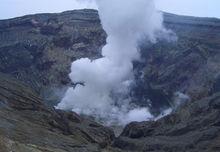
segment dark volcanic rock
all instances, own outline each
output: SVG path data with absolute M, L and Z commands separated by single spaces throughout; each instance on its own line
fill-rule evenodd
M 144 41 L 140 47 L 143 58 L 142 62 L 134 62 L 134 69 L 136 76 L 136 85 L 130 93 L 134 103 L 144 106 L 150 106 L 151 111 L 156 115 L 162 110 L 173 105 L 173 94 L 178 91 L 189 95 L 192 100 L 178 109 L 172 114 L 155 122 L 134 122 L 126 126 L 121 135 L 116 140 L 111 129 L 104 127 L 89 119 L 78 115 L 72 112 L 66 112 L 46 107 L 43 100 L 51 105 L 60 100 L 66 88 L 71 85 L 68 75 L 72 61 L 82 57 L 97 58 L 101 56 L 100 51 L 105 42 L 106 35 L 101 26 L 97 11 L 93 10 L 77 10 L 54 14 L 38 14 L 0 21 L 0 72 L 9 75 L 0 74 L 0 151 L 7 152 L 11 151 L 22 152 L 36 151 L 41 152 L 104 151 L 109 152 L 119 151 L 117 147 L 123 151 L 186 152 L 216 152 L 220 151 L 220 85 L 220 21 L 217 19 L 180 16 L 164 13 L 164 25 L 175 32 L 178 38 L 176 42 L 171 42 L 161 39 L 155 45 Z M 14 77 L 9 79 L 8 75 Z
M 37 94 L 24 84 L 18 82 L 18 80 L 9 78 L 8 75 L 0 74 L 0 121 L 1 119 L 0 128 L 0 152 L 9 152 L 13 151 L 18 152 L 27 152 L 31 151 L 42 152 L 62 152 L 66 151 L 73 152 L 78 151 L 82 152 L 101 151 L 101 148 L 104 148 L 110 144 L 114 138 L 114 134 L 112 130 L 108 128 L 102 126 L 93 121 L 86 118 L 81 117 L 76 114 L 72 112 L 66 112 L 46 107 L 42 102 L 42 100 Z
M 207 19 L 187 17 L 182 17 L 165 13 L 165 26 L 173 30 L 178 35 L 178 41 L 169 43 L 161 39 L 157 44 L 150 45 L 148 44 L 142 44 L 142 55 L 145 61 L 135 66 L 144 72 L 144 79 L 136 78 L 140 83 L 135 90 L 136 99 L 143 99 L 141 100 L 135 100 L 136 104 L 139 101 L 141 105 L 148 99 L 152 100 L 153 108 L 157 110 L 161 105 L 165 106 L 172 102 L 172 97 L 174 92 L 179 91 L 188 94 L 192 100 L 178 109 L 171 115 L 154 122 L 134 122 L 126 126 L 123 132 L 115 141 L 113 146 L 126 150 L 150 152 L 152 151 L 159 152 L 218 152 L 220 149 L 220 128 L 219 124 L 220 113 L 219 104 L 220 100 L 219 85 L 220 63 L 218 59 L 220 56 L 220 21 L 216 19 Z M 156 94 L 157 99 L 151 95 Z
M 166 27 L 176 33 L 178 40 L 173 42 L 171 42 L 164 40 L 158 40 L 158 43 L 150 45 L 150 44 L 143 42 L 141 48 L 144 62 L 136 65 L 136 66 L 142 74 L 139 73 L 137 75 L 139 78 L 141 74 L 143 79 L 138 78 L 138 82 L 140 81 L 140 85 L 137 85 L 135 93 L 136 103 L 145 104 L 147 99 L 151 99 L 154 110 L 162 105 L 165 107 L 171 103 L 172 103 L 172 97 L 174 92 L 181 92 L 190 96 L 192 100 L 197 100 L 211 95 L 219 91 L 220 61 L 220 20 L 208 18 L 200 18 L 180 16 L 164 13 L 164 23 Z M 156 96 L 159 98 L 152 97 L 152 91 Z
M 0 21 L 0 72 L 7 73 L 24 82 L 41 94 L 43 98 L 52 102 L 54 100 L 59 100 L 63 92 L 70 82 L 68 75 L 70 71 L 71 62 L 82 57 L 96 58 L 100 56 L 100 51 L 102 46 L 105 42 L 106 35 L 101 26 L 97 11 L 91 10 L 79 10 L 75 11 L 71 11 L 58 14 L 45 14 L 31 15 L 18 18 Z M 55 93 L 60 91 L 59 95 Z M 55 103 L 49 103 L 53 105 Z
M 220 145 L 220 96 L 220 92 L 210 97 L 202 99 L 202 100 L 191 103 L 188 103 L 172 114 L 155 122 L 142 122 L 140 123 L 134 122 L 126 126 L 119 138 L 114 141 L 114 146 L 118 147 L 124 150 L 145 151 L 176 152 L 204 152 L 215 152 L 219 151 Z
M 76 10 L 74 11 L 69 11 L 58 14 L 43 14 L 31 15 L 18 18 L 0 21 L 0 72 L 7 73 L 24 82 L 36 90 L 46 100 L 52 105 L 59 101 L 70 81 L 68 77 L 70 70 L 71 62 L 82 57 L 96 58 L 100 56 L 101 47 L 105 44 L 106 35 L 101 26 L 97 10 Z M 132 91 L 132 95 L 134 102 L 145 106 L 150 104 L 152 107 L 152 112 L 158 113 L 158 109 L 162 109 L 172 105 L 172 97 L 174 92 L 179 91 L 187 94 L 194 100 L 200 99 L 208 96 L 218 91 L 220 72 L 219 52 L 220 46 L 220 22 L 218 19 L 206 18 L 200 18 L 180 16 L 164 13 L 164 22 L 166 27 L 174 31 L 178 38 L 178 42 L 168 42 L 160 39 L 158 43 L 151 45 L 147 42 L 142 42 L 141 50 L 144 62 L 134 64 L 137 75 L 137 85 Z M 144 79 L 139 80 L 140 75 L 144 76 Z

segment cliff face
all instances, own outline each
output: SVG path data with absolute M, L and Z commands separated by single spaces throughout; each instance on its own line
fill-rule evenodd
M 210 97 L 191 103 L 187 103 L 178 109 L 172 114 L 155 122 L 142 122 L 140 123 L 134 122 L 126 126 L 122 133 L 119 137 L 115 138 L 113 131 L 111 129 L 102 126 L 90 119 L 80 116 L 73 112 L 66 112 L 49 108 L 44 103 L 37 93 L 26 85 L 13 78 L 4 74 L 0 74 L 0 118 L 1 122 L 0 127 L 0 151 L 5 152 L 9 152 L 13 151 L 18 152 L 73 152 L 115 152 L 144 151 L 165 152 L 169 151 L 174 152 L 218 152 L 220 149 L 220 94 L 218 93 Z
M 112 130 L 108 128 L 104 127 L 93 121 L 87 118 L 79 116 L 75 113 L 71 112 L 66 112 L 49 108 L 45 106 L 40 97 L 30 88 L 24 84 L 19 82 L 15 79 L 9 77 L 8 75 L 0 74 L 0 121 L 1 119 L 0 128 L 0 152 L 9 152 L 13 151 L 18 152 L 59 152 L 70 151 L 68 152 L 86 151 L 90 152 L 92 151 L 96 152 L 110 144 L 114 138 L 114 134 Z
M 137 84 L 132 90 L 133 102 L 142 105 L 148 105 L 150 100 L 152 107 L 152 112 L 158 113 L 161 108 L 173 105 L 173 94 L 178 91 L 191 96 L 191 102 L 186 103 L 172 114 L 155 122 L 130 123 L 119 137 L 115 138 L 111 129 L 104 127 L 89 119 L 71 112 L 58 111 L 44 104 L 54 105 L 60 98 L 70 84 L 68 75 L 72 61 L 82 57 L 96 58 L 100 57 L 100 50 L 105 43 L 106 35 L 101 26 L 97 11 L 91 10 L 77 10 L 56 14 L 41 14 L 0 21 L 0 136 L 0 151 L 8 152 L 13 150 L 17 152 L 33 151 L 40 152 L 57 151 L 61 152 L 68 151 L 127 151 L 184 152 L 211 151 L 216 152 L 220 150 L 220 131 L 219 120 L 220 108 L 219 104 L 220 80 L 220 21 L 216 19 L 197 18 L 164 14 L 164 23 L 166 27 L 174 31 L 179 39 L 175 42 L 168 42 L 162 39 L 155 44 L 149 44 L 143 40 L 141 47 L 143 62 L 134 62 Z
M 70 71 L 70 66 L 73 61 L 79 58 L 84 57 L 96 58 L 100 56 L 100 48 L 105 42 L 105 34 L 100 25 L 97 11 L 89 10 L 81 10 L 77 11 L 72 11 L 59 14 L 45 14 L 33 15 L 7 20 L 0 21 L 0 71 L 11 75 L 24 82 L 40 93 L 44 97 L 51 101 L 60 96 L 60 94 L 54 94 L 56 92 L 64 92 L 65 88 L 69 83 L 68 75 Z
M 121 135 L 115 140 L 113 145 L 124 150 L 138 151 L 173 152 L 216 152 L 220 150 L 220 127 L 219 125 L 220 109 L 219 105 L 220 101 L 219 95 L 220 59 L 220 20 L 215 19 L 186 17 L 169 14 L 164 14 L 166 27 L 173 30 L 178 37 L 178 41 L 169 43 L 165 41 L 161 40 L 156 44 L 152 45 L 142 45 L 142 55 L 146 62 L 136 64 L 140 69 L 144 69 L 144 77 L 143 81 L 137 78 L 140 83 L 147 85 L 138 85 L 137 94 L 141 97 L 151 97 L 156 107 L 165 101 L 169 103 L 172 99 L 173 92 L 179 91 L 189 95 L 192 100 L 178 108 L 173 114 L 154 122 L 142 122 L 140 123 L 134 122 L 126 126 Z
M 146 51 L 147 54 L 150 53 L 148 56 L 153 56 L 152 60 L 148 60 L 148 64 L 146 66 L 147 71 L 149 63 L 151 68 L 152 66 L 157 70 L 155 71 L 151 69 L 153 71 L 153 75 L 150 74 L 148 78 L 150 79 L 152 78 L 157 81 L 152 82 L 156 85 L 159 85 L 172 90 L 184 92 L 189 95 L 193 99 L 200 99 L 220 91 L 217 86 L 219 79 L 220 75 L 219 70 L 220 72 L 220 62 L 218 59 L 220 55 L 220 20 L 214 19 L 197 18 L 189 17 L 180 17 L 175 15 L 165 14 L 165 24 L 167 28 L 171 29 L 176 33 L 178 37 L 178 41 L 175 43 L 159 43 L 153 46 L 155 51 Z
M 165 13 L 164 16 L 164 23 L 166 27 L 176 33 L 178 40 L 173 42 L 168 42 L 164 40 L 159 40 L 157 44 L 150 45 L 143 42 L 142 48 L 142 55 L 144 62 L 137 64 L 137 68 L 144 72 L 144 79 L 137 78 L 139 83 L 135 89 L 136 91 L 136 102 L 141 101 L 140 104 L 144 104 L 142 101 L 149 98 L 152 102 L 153 106 L 157 107 L 163 104 L 165 107 L 168 103 L 172 103 L 173 94 L 176 92 L 181 92 L 190 96 L 192 101 L 198 100 L 216 93 L 219 92 L 220 66 L 220 60 L 218 60 L 220 56 L 220 20 L 216 19 L 179 16 Z M 160 102 L 164 100 L 164 103 Z
M 124 150 L 138 151 L 157 152 L 208 152 L 218 152 L 220 149 L 220 99 L 220 94 L 218 93 L 212 96 L 192 103 L 188 103 L 184 105 L 172 114 L 159 120 L 155 122 L 142 122 L 140 123 L 134 122 L 126 126 L 124 130 L 120 136 L 115 140 L 113 145 L 120 148 Z
M 58 101 L 65 91 L 65 89 L 70 83 L 68 76 L 70 69 L 71 62 L 82 57 L 96 58 L 100 56 L 101 47 L 105 44 L 106 35 L 101 26 L 97 11 L 91 10 L 80 10 L 76 11 L 70 11 L 58 14 L 43 14 L 33 15 L 7 20 L 0 21 L 0 71 L 9 74 L 26 83 L 39 93 L 51 105 Z M 147 99 L 150 99 L 156 110 L 161 105 L 168 106 L 172 100 L 173 92 L 179 91 L 188 94 L 193 100 L 197 100 L 219 91 L 219 67 L 220 31 L 220 21 L 216 19 L 186 17 L 164 13 L 164 23 L 167 28 L 173 30 L 176 34 L 178 38 L 178 42 L 169 42 L 162 40 L 153 45 L 148 44 L 144 42 L 141 48 L 144 62 L 138 63 L 135 68 L 138 72 L 144 71 L 144 80 L 139 78 L 140 72 L 137 77 L 137 86 L 134 90 L 134 102 L 141 102 L 138 104 L 146 104 Z M 164 101 L 162 104 L 161 99 L 162 97 Z

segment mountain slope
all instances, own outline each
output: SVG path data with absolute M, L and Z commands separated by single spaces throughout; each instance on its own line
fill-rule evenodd
M 52 105 L 59 101 L 65 90 L 70 83 L 68 76 L 70 69 L 71 62 L 79 58 L 84 57 L 95 58 L 100 57 L 100 51 L 105 42 L 106 35 L 101 26 L 97 11 L 93 10 L 77 10 L 54 14 L 41 14 L 33 15 L 7 20 L 0 20 L 0 71 L 9 74 L 18 79 L 26 83 L 39 93 L 46 100 Z M 135 69 L 140 72 L 144 71 L 145 79 L 140 81 L 134 91 L 134 101 L 146 105 L 149 98 L 156 109 L 160 105 L 166 105 L 172 102 L 173 93 L 179 91 L 189 95 L 193 100 L 200 99 L 216 92 L 220 90 L 218 86 L 220 77 L 219 68 L 220 30 L 220 21 L 217 19 L 180 16 L 164 13 L 164 23 L 166 27 L 176 33 L 178 40 L 177 42 L 169 42 L 162 40 L 153 45 L 143 42 L 141 49 L 144 62 L 138 63 Z M 164 103 L 160 102 L 163 97 Z
M 174 113 L 170 115 L 155 122 L 142 122 L 140 123 L 134 122 L 126 126 L 120 137 L 115 140 L 113 145 L 120 148 L 124 150 L 142 151 L 153 152 L 195 152 L 219 152 L 220 148 L 220 92 L 212 96 L 192 103 L 188 103 L 181 107 Z
M 144 100 L 150 98 L 154 107 L 158 107 L 162 104 L 161 101 L 165 102 L 164 104 L 172 102 L 173 98 L 175 92 L 181 92 L 189 96 L 192 101 L 201 99 L 220 91 L 219 89 L 220 67 L 220 63 L 219 59 L 220 55 L 220 20 L 208 18 L 200 18 L 180 16 L 164 13 L 164 23 L 167 28 L 172 30 L 177 36 L 178 40 L 173 42 L 173 41 L 160 40 L 155 44 L 150 44 L 143 42 L 142 51 L 142 56 L 145 61 L 137 65 L 140 71 L 144 71 L 144 79 L 139 79 L 137 78 L 140 85 L 137 85 L 137 98 L 136 102 L 140 101 L 142 105 Z
M 43 96 L 48 97 L 48 94 L 54 94 L 54 92 L 58 92 L 57 97 L 61 96 L 59 92 L 64 92 L 67 85 L 70 81 L 67 74 L 70 72 L 70 68 L 71 62 L 79 58 L 84 57 L 97 58 L 100 54 L 100 48 L 105 42 L 105 34 L 100 25 L 97 11 L 89 10 L 79 10 L 77 11 L 71 11 L 58 14 L 42 14 L 26 16 L 13 19 L 0 21 L 0 71 L 9 74 L 26 83 Z
M 69 152 L 86 151 L 90 152 L 92 151 L 96 152 L 109 145 L 114 138 L 114 134 L 112 130 L 104 127 L 93 121 L 87 118 L 81 117 L 76 114 L 72 112 L 66 112 L 49 108 L 43 104 L 42 100 L 35 92 L 25 85 L 12 78 L 4 74 L 0 74 L 0 121 L 1 119 L 0 128 L 0 152 L 9 152 L 13 151 L 18 152 L 32 151 L 41 152 Z
M 40 14 L 0 21 L 0 137 L 0 151 L 8 152 L 13 150 L 17 152 L 34 151 L 38 152 L 91 151 L 124 151 L 185 152 L 211 152 L 220 152 L 220 128 L 219 124 L 220 108 L 219 104 L 220 98 L 220 20 L 216 19 L 180 16 L 164 13 L 164 23 L 166 27 L 176 33 L 178 40 L 174 42 L 161 39 L 155 45 L 143 40 L 140 46 L 143 60 L 138 62 L 134 62 L 134 68 L 136 75 L 136 84 L 131 93 L 133 101 L 137 104 L 147 106 L 151 105 L 151 111 L 156 114 L 166 107 L 173 106 L 175 92 L 182 92 L 192 99 L 174 111 L 171 115 L 154 122 L 134 122 L 126 126 L 121 135 L 116 139 L 111 129 L 101 126 L 89 118 L 70 112 L 56 110 L 45 105 L 46 104 L 53 105 L 61 99 L 66 87 L 71 86 L 68 75 L 72 61 L 82 57 L 96 58 L 100 57 L 100 50 L 105 43 L 106 35 L 101 26 L 97 11 L 93 10 L 77 10 L 54 14 Z

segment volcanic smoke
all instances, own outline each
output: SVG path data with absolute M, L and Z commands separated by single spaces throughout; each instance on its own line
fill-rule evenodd
M 139 107 L 131 104 L 129 96 L 130 87 L 134 82 L 133 66 L 132 62 L 136 60 L 140 60 L 140 55 L 138 47 L 138 43 L 143 37 L 152 43 L 156 42 L 157 37 L 157 33 L 167 33 L 163 26 L 163 18 L 161 13 L 156 10 L 154 0 L 96 0 L 97 5 L 102 25 L 108 36 L 107 39 L 107 44 L 103 47 L 102 52 L 103 57 L 95 60 L 91 60 L 88 58 L 82 58 L 73 62 L 71 68 L 71 72 L 69 75 L 73 83 L 78 83 L 75 88 L 71 87 L 67 90 L 63 99 L 57 106 L 58 109 L 71 110 L 80 114 L 91 115 L 110 124 L 119 124 L 124 125 L 132 121 L 142 121 L 154 118 L 153 117 L 147 108 Z

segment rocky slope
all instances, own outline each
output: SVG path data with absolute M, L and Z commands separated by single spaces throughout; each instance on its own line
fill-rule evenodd
M 220 148 L 220 92 L 210 97 L 191 103 L 187 103 L 181 107 L 174 113 L 155 122 L 142 122 L 140 123 L 134 122 L 126 126 L 121 135 L 116 139 L 113 132 L 111 129 L 104 127 L 89 119 L 78 115 L 72 112 L 59 111 L 44 105 L 41 98 L 32 90 L 29 87 L 15 79 L 9 77 L 8 75 L 0 74 L 0 121 L 0 151 L 5 152 L 9 152 L 13 151 L 18 152 L 73 152 L 71 151 L 78 152 L 102 152 L 139 151 L 172 152 L 218 152 Z
M 100 56 L 100 49 L 105 43 L 106 35 L 101 26 L 97 11 L 91 10 L 79 10 L 77 11 L 70 11 L 58 14 L 43 14 L 33 15 L 7 20 L 0 21 L 0 72 L 6 73 L 26 83 L 39 93 L 49 104 L 53 105 L 58 101 L 65 91 L 65 89 L 70 83 L 68 76 L 70 69 L 71 62 L 82 57 L 96 58 Z M 147 101 L 151 101 L 154 109 L 158 109 L 158 106 L 169 106 L 172 101 L 173 93 L 177 91 L 187 94 L 194 100 L 200 99 L 219 91 L 219 66 L 220 32 L 220 21 L 217 19 L 185 17 L 164 13 L 164 20 L 165 26 L 175 32 L 178 38 L 178 42 L 169 42 L 162 40 L 153 45 L 143 42 L 141 49 L 144 62 L 136 64 L 137 76 L 137 87 L 133 89 L 134 102 L 144 105 L 149 104 Z M 144 79 L 139 79 L 140 73 L 144 73 Z
M 182 17 L 170 14 L 165 14 L 165 25 L 176 33 L 178 37 L 178 41 L 169 43 L 161 39 L 158 44 L 150 45 L 143 45 L 142 50 L 145 62 L 138 64 L 139 68 L 144 70 L 144 79 L 137 78 L 143 85 L 137 85 L 139 97 L 152 97 L 156 103 L 152 102 L 156 108 L 163 101 L 170 103 L 174 92 L 179 91 L 189 95 L 191 97 L 191 101 L 183 104 L 170 115 L 157 121 L 147 122 L 134 122 L 126 126 L 121 135 L 115 140 L 113 145 L 124 150 L 153 152 L 216 152 L 220 151 L 220 106 L 219 108 L 220 98 L 219 89 L 220 63 L 219 59 L 220 55 L 220 20 L 204 18 Z M 145 94 L 148 92 L 153 94 Z
M 25 85 L 10 77 L 8 75 L 0 74 L 0 121 L 1 119 L 0 128 L 0 152 L 9 152 L 13 151 L 18 152 L 73 152 L 81 151 L 90 152 L 95 151 L 93 152 L 101 151 L 102 148 L 104 148 L 111 143 L 114 138 L 114 134 L 112 130 L 104 127 L 93 121 L 87 118 L 81 117 L 75 113 L 71 112 L 67 112 L 56 110 L 52 108 L 49 108 L 43 104 L 42 100 L 35 92 Z
M 144 79 L 137 78 L 139 83 L 136 88 L 136 102 L 141 101 L 140 105 L 147 100 L 143 99 L 148 99 L 152 100 L 152 106 L 157 107 L 162 105 L 166 106 L 167 102 L 172 104 L 172 99 L 175 92 L 181 92 L 188 95 L 193 101 L 198 100 L 211 95 L 219 91 L 220 65 L 220 20 L 216 19 L 188 17 L 169 14 L 164 14 L 164 22 L 166 27 L 176 33 L 178 40 L 173 42 L 168 42 L 165 40 L 159 40 L 158 43 L 151 45 L 143 42 L 142 51 L 144 62 L 136 64 L 140 71 L 144 71 Z M 164 103 L 160 102 L 164 100 Z
M 58 111 L 44 104 L 54 105 L 60 98 L 65 91 L 65 88 L 71 84 L 68 78 L 71 62 L 82 57 L 96 58 L 100 56 L 101 47 L 105 44 L 106 35 L 101 26 L 97 11 L 91 10 L 77 10 L 56 14 L 45 14 L 31 15 L 13 19 L 0 21 L 0 137 L 0 151 L 6 152 L 13 151 L 17 152 L 34 151 L 38 152 L 91 151 L 144 151 L 167 152 L 207 152 L 220 152 L 220 127 L 219 123 L 220 111 L 220 60 L 220 20 L 207 18 L 197 18 L 164 14 L 164 22 L 166 27 L 174 31 L 179 39 L 175 42 L 161 39 L 155 44 L 150 44 L 144 40 L 140 46 L 143 58 L 142 62 L 134 62 L 137 84 L 133 89 L 131 93 L 134 103 L 142 105 L 151 105 L 151 109 L 155 114 L 165 107 L 174 106 L 174 93 L 178 91 L 190 96 L 191 100 L 180 107 L 172 114 L 155 122 L 135 122 L 127 125 L 119 137 L 115 138 L 111 129 L 104 127 L 89 119 L 71 112 Z
M 45 14 L 33 15 L 7 20 L 0 21 L 0 72 L 9 74 L 26 83 L 48 100 L 51 101 L 60 96 L 69 82 L 68 75 L 70 68 L 71 62 L 79 58 L 84 57 L 97 58 L 100 54 L 100 48 L 105 42 L 105 33 L 100 25 L 97 11 L 89 10 L 80 10 L 78 11 L 71 11 L 58 14 Z
M 216 152 L 220 151 L 220 93 L 213 94 L 213 96 L 191 103 L 185 105 L 172 114 L 155 122 L 142 122 L 140 123 L 134 122 L 126 126 L 126 127 L 120 137 L 115 140 L 113 145 L 120 148 L 124 150 L 138 151 L 149 152 Z

